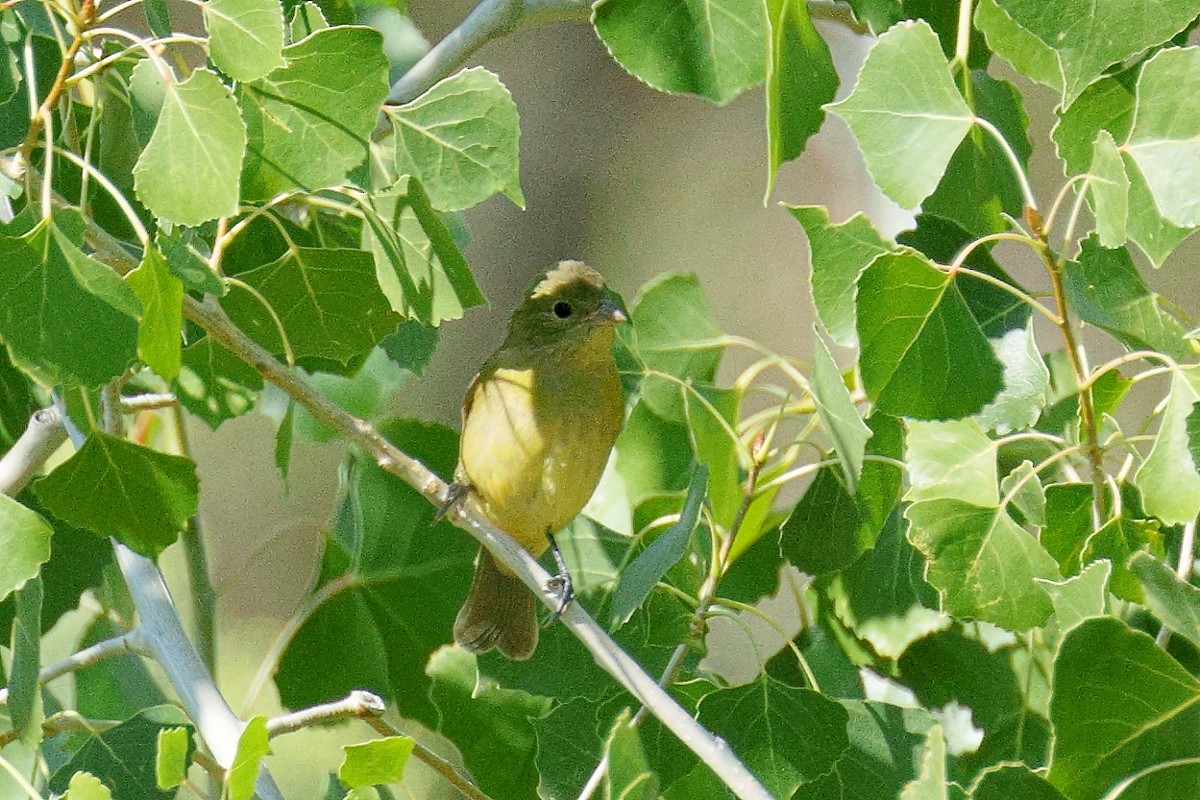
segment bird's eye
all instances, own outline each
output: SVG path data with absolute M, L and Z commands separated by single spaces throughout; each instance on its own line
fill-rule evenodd
M 552 309 L 555 316 L 561 319 L 565 319 L 571 316 L 573 310 L 571 305 L 567 302 L 563 301 L 559 301 L 554 304 Z

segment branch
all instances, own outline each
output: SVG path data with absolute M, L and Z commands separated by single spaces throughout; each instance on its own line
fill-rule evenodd
M 135 629 L 127 633 L 101 641 L 41 670 L 38 676 L 38 684 L 45 684 L 65 674 L 91 666 L 107 658 L 129 652 L 144 653 L 146 648 L 139 629 Z M 5 704 L 8 699 L 9 689 L 5 687 L 0 689 L 0 704 Z
M 415 99 L 460 66 L 486 43 L 509 34 L 524 20 L 550 21 L 584 19 L 590 10 L 591 0 L 483 0 L 459 25 L 393 84 L 385 102 L 389 104 L 403 104 Z
M 0 495 L 17 496 L 40 470 L 45 462 L 67 438 L 61 414 L 55 407 L 47 407 L 34 412 L 24 432 L 0 461 Z
M 116 558 L 133 600 L 148 653 L 159 663 L 189 717 L 195 722 L 198 731 L 220 765 L 227 770 L 234 765 L 238 741 L 245 725 L 232 711 L 187 637 L 162 575 L 154 562 L 136 553 L 114 539 Z M 262 800 L 283 800 L 282 794 L 268 771 L 262 767 L 256 783 L 256 791 Z M 71 422 L 60 405 L 69 437 L 77 448 L 84 444 L 87 436 Z
M 445 503 L 448 486 L 425 466 L 391 444 L 368 424 L 325 398 L 235 326 L 212 297 L 201 302 L 185 296 L 184 313 L 189 320 L 205 329 L 209 336 L 243 360 L 305 408 L 320 423 L 336 431 L 375 458 L 380 467 L 408 483 L 436 506 Z M 560 620 L 586 646 L 597 662 L 716 773 L 742 800 L 769 800 L 771 796 L 723 742 L 701 726 L 607 635 L 579 604 L 571 604 L 563 613 Z M 549 608 L 556 609 L 555 594 L 545 590 L 550 576 L 532 556 L 489 521 L 457 506 L 446 517 L 479 541 L 505 567 L 520 578 Z
M 373 693 L 355 689 L 344 699 L 311 707 L 270 719 L 267 723 L 268 736 L 273 737 L 294 732 L 313 725 L 351 718 L 367 719 L 381 716 L 386 710 L 383 700 Z

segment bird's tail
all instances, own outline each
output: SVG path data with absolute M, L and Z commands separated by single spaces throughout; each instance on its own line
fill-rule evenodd
M 526 660 L 531 656 L 537 644 L 539 631 L 535 611 L 535 597 L 517 577 L 502 571 L 486 551 L 481 551 L 477 560 L 473 580 L 467 597 L 455 620 L 453 631 L 456 644 L 476 653 L 484 653 L 495 647 L 512 660 Z

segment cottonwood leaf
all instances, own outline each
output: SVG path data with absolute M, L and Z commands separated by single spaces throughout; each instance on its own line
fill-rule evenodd
M 68 790 L 62 800 L 111 800 L 111 794 L 109 790 L 99 779 L 87 772 L 77 772 L 71 778 L 68 785 Z
M 238 278 L 257 290 L 272 307 L 281 322 L 297 364 L 309 369 L 340 373 L 351 371 L 382 338 L 394 330 L 398 321 L 376 281 L 375 266 L 370 254 L 357 250 L 290 247 L 279 259 L 241 274 Z M 257 298 L 248 293 L 235 291 L 225 297 L 221 304 L 241 328 L 272 352 L 285 353 L 274 319 Z
M 1035 579 L 1058 579 L 1058 564 L 1035 538 L 1017 525 L 1003 508 L 983 507 L 956 499 L 937 499 L 913 503 L 904 514 L 910 520 L 909 541 L 930 560 L 926 579 L 941 592 L 943 609 L 954 617 L 984 620 L 1013 631 L 1024 631 L 1043 624 L 1053 610 L 1046 592 Z
M 1200 12 L 1200 4 L 1193 0 L 1165 3 L 1154 0 L 1066 0 L 1051 4 L 1036 0 L 997 0 L 1002 9 L 1019 25 L 1035 35 L 1057 54 L 1063 80 L 1063 107 L 1070 106 L 1086 87 L 1111 66 L 1171 38 L 1184 29 Z
M 598 35 L 616 61 L 630 73 L 653 88 L 666 92 L 694 94 L 719 105 L 731 100 L 747 88 L 760 84 L 765 76 L 768 35 L 766 4 L 752 0 L 602 0 L 593 7 L 592 20 Z
M 1124 163 L 1110 132 L 1101 129 L 1093 145 L 1093 155 L 1089 172 L 1091 176 L 1088 185 L 1091 200 L 1096 216 L 1097 231 L 1101 246 L 1108 248 L 1116 248 L 1124 244 L 1127 238 L 1127 223 L 1129 211 L 1129 180 L 1124 167 Z
M 905 208 L 914 208 L 934 191 L 959 143 L 974 124 L 974 116 L 955 87 L 948 64 L 935 34 L 925 21 L 902 21 L 880 37 L 869 54 L 852 93 L 843 100 L 824 107 L 845 120 L 852 130 L 864 156 L 866 164 L 877 185 L 889 197 Z
M 171 272 L 163 256 L 153 247 L 146 247 L 141 264 L 126 276 L 126 280 L 140 301 L 142 311 L 138 334 L 138 356 L 164 380 L 173 381 L 178 376 L 182 360 L 182 308 L 184 289 L 183 282 Z
M 831 465 L 820 469 L 782 527 L 780 538 L 780 550 L 791 564 L 802 571 L 814 575 L 820 575 L 842 569 L 852 563 L 872 543 L 859 535 L 863 525 L 863 518 L 853 494 L 847 490 L 839 469 Z
M 855 304 L 858 277 L 876 257 L 894 249 L 894 245 L 883 238 L 861 212 L 840 224 L 831 223 L 828 211 L 824 206 L 784 206 L 804 228 L 808 238 L 811 270 L 811 291 L 818 316 L 835 343 L 848 347 L 857 346 L 858 338 L 855 322 Z
M 313 190 L 342 183 L 350 170 L 366 160 L 369 139 L 388 89 L 387 78 L 388 63 L 382 49 L 382 34 L 364 27 L 340 26 L 321 30 L 282 50 L 286 64 L 257 80 L 239 85 L 238 94 L 249 142 L 247 156 L 241 174 L 243 200 L 266 200 L 279 193 L 296 189 Z
M 822 338 L 818 332 L 814 349 L 812 379 L 812 392 L 819 419 L 829 436 L 838 455 L 842 471 L 845 476 L 848 489 L 854 493 L 863 468 L 863 461 L 867 443 L 873 433 L 860 416 L 839 370 Z
M 768 0 L 769 31 L 771 36 L 766 81 L 766 105 L 768 148 L 768 178 L 764 201 L 770 197 L 778 170 L 783 163 L 799 157 L 808 139 L 819 130 L 824 118 L 823 104 L 833 100 L 838 86 L 838 78 L 828 46 L 813 25 L 805 0 Z
M 848 714 L 841 705 L 812 690 L 792 687 L 764 674 L 751 684 L 712 692 L 700 700 L 698 720 L 707 728 L 723 738 L 734 752 L 775 797 L 790 797 L 799 786 L 828 772 L 849 745 L 846 730 Z
M 225 793 L 222 800 L 251 800 L 262 760 L 269 752 L 267 721 L 265 716 L 257 715 L 247 722 L 238 739 L 234 760 L 225 777 Z
M 1045 490 L 1035 471 L 1033 462 L 1026 460 L 1015 468 L 1001 481 L 1000 488 L 1003 496 L 1012 496 L 1011 507 L 1020 512 L 1021 517 L 1029 524 L 1039 527 L 1046 526 L 1046 497 Z
M 42 565 L 50 559 L 53 529 L 40 515 L 8 496 L 0 494 L 0 601 L 39 574 Z
M 187 780 L 187 772 L 190 762 L 192 744 L 187 728 L 182 727 L 162 728 L 158 733 L 156 748 L 155 774 L 157 787 L 164 790 L 178 787 Z
M 944 733 L 940 725 L 933 725 L 926 736 L 926 746 L 918 776 L 908 783 L 900 793 L 899 800 L 947 800 L 946 755 L 946 746 Z
M 1146 634 L 1132 630 L 1117 618 L 1103 617 L 1084 620 L 1066 635 L 1054 664 L 1050 713 L 1055 732 L 1055 745 L 1047 779 L 1072 800 L 1097 800 L 1123 779 L 1147 767 L 1178 759 L 1193 759 L 1191 768 L 1167 769 L 1148 774 L 1138 781 L 1137 796 L 1173 800 L 1186 800 L 1200 793 L 1200 771 L 1193 762 L 1200 757 L 1200 740 L 1194 734 L 1200 727 L 1200 683 Z
M 999 501 L 997 485 L 998 473 L 995 442 L 988 437 L 976 421 L 968 419 L 942 422 L 912 422 L 906 438 L 906 460 L 910 487 L 905 499 L 913 502 L 925 500 L 954 499 L 983 506 L 996 505 Z
M 139 656 L 131 652 L 113 655 L 75 672 L 77 695 L 76 711 L 87 717 L 95 719 L 126 719 L 149 707 L 169 702 Z M 87 629 L 77 643 L 77 649 L 80 650 L 122 634 L 107 618 L 98 617 Z
M 403 777 L 405 767 L 415 745 L 415 740 L 407 736 L 388 736 L 359 744 L 343 746 L 344 758 L 338 770 L 338 779 L 347 787 L 352 789 L 399 782 Z
M 4 302 L 0 307 L 0 339 L 6 345 L 13 362 L 31 372 L 38 380 L 50 386 L 73 383 L 95 387 L 120 374 L 133 362 L 136 353 L 139 304 L 132 290 L 108 267 L 79 250 L 83 220 L 74 212 L 56 212 L 20 237 L 0 236 L 0 285 L 4 286 Z
M 520 131 L 517 109 L 508 90 L 494 73 L 480 67 L 461 71 L 439 82 L 419 97 L 404 105 L 384 107 L 394 131 L 395 168 L 398 174 L 408 174 L 421 181 L 434 208 L 447 211 L 464 211 L 500 191 L 519 207 L 524 208 L 518 165 Z
M 1067 800 L 1054 786 L 1042 776 L 1024 765 L 1007 764 L 990 768 L 981 773 L 977 782 L 970 793 L 971 800 L 1010 800 L 1017 797 L 1023 800 Z
M 1053 616 L 1048 620 L 1044 630 L 1048 646 L 1056 650 L 1065 634 L 1083 620 L 1104 615 L 1106 610 L 1109 579 L 1113 570 L 1112 563 L 1106 560 L 1098 560 L 1090 564 L 1077 575 L 1060 581 L 1040 581 L 1050 597 L 1054 610 Z
M 878 256 L 858 278 L 857 321 L 861 351 L 860 365 L 864 390 L 880 411 L 922 419 L 955 418 L 974 413 L 994 399 L 1003 386 L 1003 369 L 952 277 L 913 252 Z
M 989 49 L 1009 62 L 1017 71 L 1036 82 L 1061 92 L 1063 80 L 1056 52 L 1034 34 L 1017 24 L 1001 6 L 998 0 L 980 0 L 976 8 L 974 19 L 975 26 L 984 36 Z
M 34 486 L 39 500 L 49 513 L 70 524 L 90 530 L 99 535 L 114 537 L 136 551 L 152 559 L 172 543 L 198 508 L 198 482 L 193 461 L 185 457 L 162 453 L 95 430 L 80 449 Z
M 278 0 L 207 0 L 203 6 L 205 25 L 209 34 L 209 57 L 222 72 L 235 80 L 243 82 L 257 80 L 272 70 L 285 64 L 281 52 L 283 45 L 283 6 Z
M 1194 48 L 1170 48 L 1156 54 L 1145 63 L 1138 79 L 1133 127 L 1123 148 L 1138 166 L 1159 211 L 1168 222 L 1185 227 L 1200 225 L 1200 198 L 1196 197 L 1195 187 L 1200 178 L 1200 109 L 1200 51 Z M 1188 8 L 1192 19 L 1200 12 L 1200 2 L 1180 3 L 1165 7 L 1154 4 L 1156 10 L 1150 13 L 1152 19 Z
M 1200 647 L 1200 589 L 1183 580 L 1161 561 L 1148 552 L 1140 552 L 1133 555 L 1129 562 L 1129 569 L 1141 583 L 1145 592 L 1145 603 L 1158 618 L 1171 629 Z
M 12 731 L 20 741 L 32 748 L 38 748 L 43 740 L 42 725 L 44 718 L 43 695 L 39 679 L 41 659 L 41 613 L 43 598 L 43 585 L 40 577 L 36 576 L 26 581 L 14 594 L 15 613 L 9 645 L 12 655 L 7 683 L 9 694 L 6 703 Z
M 133 170 L 135 191 L 139 199 L 156 217 L 181 225 L 196 226 L 218 217 L 234 215 L 238 210 L 239 180 L 247 142 L 247 131 L 233 96 L 214 73 L 205 69 L 196 69 L 185 81 L 165 83 L 165 98 L 154 131 Z
M 252 409 L 263 386 L 262 375 L 210 337 L 206 336 L 198 341 L 185 347 L 182 354 L 181 372 L 174 384 L 175 393 L 182 406 L 215 430 L 223 421 L 242 415 Z
M 1049 391 L 1050 375 L 1035 339 L 1032 318 L 1023 329 L 1010 330 L 1001 337 L 990 340 L 995 354 L 1004 367 L 1004 387 L 992 402 L 985 406 L 975 417 L 981 426 L 1002 436 L 1014 431 L 1030 428 L 1037 422 L 1046 403 Z
M 604 753 L 609 765 L 605 781 L 605 797 L 609 800 L 655 800 L 659 795 L 659 781 L 648 760 L 637 729 L 629 724 L 630 713 L 627 709 L 614 722 L 604 745 Z
M 1184 524 L 1195 519 L 1200 512 L 1200 473 L 1191 453 L 1187 433 L 1187 418 L 1200 398 L 1200 367 L 1182 367 L 1173 372 L 1166 408 L 1162 416 L 1159 429 L 1150 452 L 1134 476 L 1134 484 L 1140 489 L 1146 511 L 1168 524 Z

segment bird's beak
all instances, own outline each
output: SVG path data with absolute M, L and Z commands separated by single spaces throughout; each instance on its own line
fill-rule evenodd
M 628 316 L 613 300 L 605 298 L 590 316 L 590 320 L 598 324 L 618 324 L 628 321 Z

